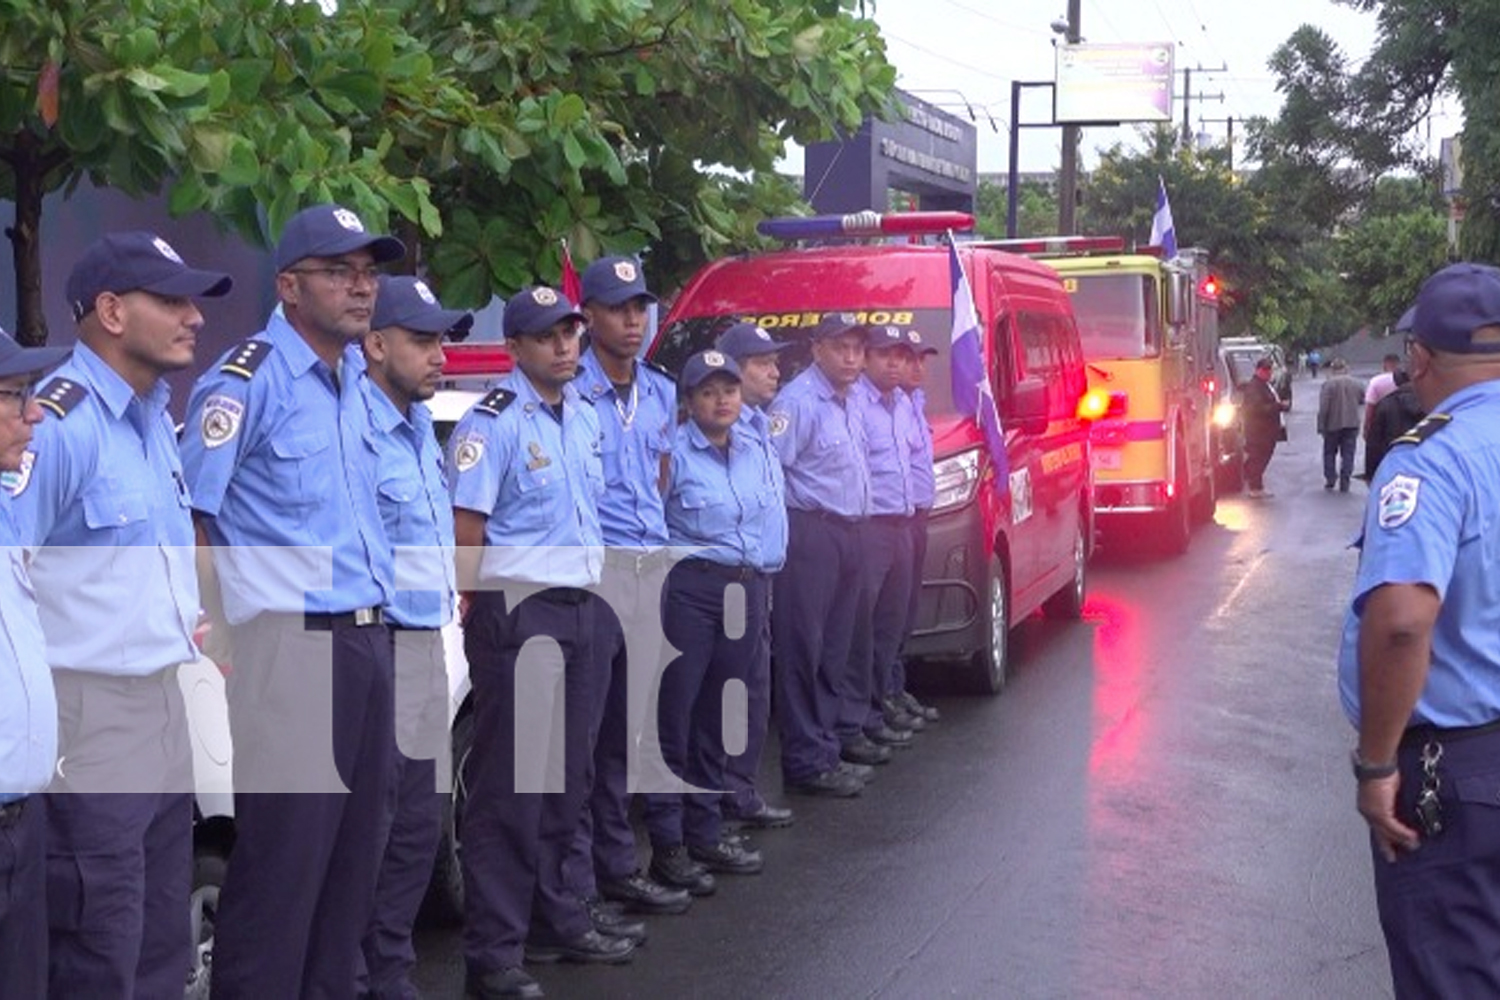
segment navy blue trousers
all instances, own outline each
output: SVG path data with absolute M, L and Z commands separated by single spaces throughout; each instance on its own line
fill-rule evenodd
M 47 827 L 42 797 L 34 794 L 21 805 L 19 815 L 13 812 L 0 821 L 0 968 L 3 972 L 3 995 L 20 1000 L 44 1000 L 47 996 L 48 954 L 46 841 Z
M 911 558 L 911 569 L 908 605 L 900 650 L 892 665 L 888 688 L 894 694 L 898 694 L 906 689 L 905 647 L 917 625 L 928 544 L 928 520 L 931 511 L 927 508 L 917 508 L 909 523 Z
M 870 518 L 861 528 L 862 548 L 864 552 L 861 613 L 856 622 L 851 646 L 849 687 L 841 707 L 838 731 L 844 741 L 867 729 L 879 728 L 883 723 L 882 700 L 890 694 L 892 665 L 897 659 L 906 631 L 911 589 L 911 531 L 909 518 L 879 516 Z
M 352 998 L 361 957 L 361 940 L 371 918 L 383 846 L 391 782 L 394 672 L 390 634 L 385 626 L 336 625 L 333 631 L 304 631 L 302 616 L 266 613 L 232 629 L 235 657 L 227 688 L 234 746 L 236 833 L 216 921 L 212 989 L 214 1000 L 263 1000 L 268 997 Z M 331 738 L 332 765 L 347 791 L 326 791 L 313 743 L 322 742 L 325 755 Z M 304 781 L 315 790 L 298 792 Z
M 1377 907 L 1387 946 L 1395 992 L 1399 1000 L 1435 997 L 1500 997 L 1500 823 L 1500 732 L 1444 741 L 1438 772 L 1444 830 L 1437 838 L 1424 838 L 1418 851 L 1400 854 L 1394 865 L 1385 861 L 1372 846 Z M 1399 755 L 1401 782 L 1397 815 L 1416 829 L 1414 802 L 1422 784 L 1419 745 L 1403 748 Z
M 771 597 L 774 586 L 769 579 L 765 588 L 767 604 L 762 616 L 762 638 L 759 655 L 750 666 L 748 675 L 744 678 L 748 700 L 748 731 L 744 751 L 726 758 L 724 770 L 724 795 L 721 801 L 721 811 L 731 816 L 742 816 L 757 812 L 765 803 L 757 788 L 758 774 L 769 727 L 772 701 L 771 652 Z
M 595 596 L 563 589 L 531 595 L 510 611 L 503 593 L 479 591 L 465 627 L 465 645 L 473 688 L 474 742 L 467 772 L 469 795 L 461 829 L 466 916 L 463 942 L 467 965 L 476 975 L 521 964 L 525 941 L 558 942 L 586 934 L 593 926 L 581 899 L 566 885 L 564 871 L 591 788 L 592 754 L 590 726 L 608 674 L 600 655 L 599 618 L 606 613 Z M 517 669 L 522 647 L 532 637 L 549 637 L 557 644 L 539 643 L 527 650 L 528 663 Z
M 645 823 L 655 850 L 683 845 L 710 847 L 721 839 L 721 805 L 726 757 L 723 704 L 725 687 L 731 680 L 746 683 L 762 656 L 768 577 L 760 573 L 689 559 L 675 568 L 668 582 L 664 632 L 674 648 L 682 651 L 663 674 L 658 701 L 658 737 L 663 759 L 674 774 L 702 792 L 655 792 L 645 795 Z
M 842 695 L 849 683 L 850 649 L 863 587 L 859 524 L 791 508 L 788 554 L 784 570 L 776 577 L 772 629 L 775 652 L 776 707 L 784 779 L 795 782 L 835 768 L 839 764 L 840 744 L 836 731 Z

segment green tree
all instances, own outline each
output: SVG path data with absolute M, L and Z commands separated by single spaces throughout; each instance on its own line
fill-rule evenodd
M 1414 299 L 1422 280 L 1447 261 L 1446 217 L 1432 178 L 1388 177 L 1378 181 L 1358 217 L 1338 233 L 1335 239 L 1337 267 L 1348 288 L 1357 290 L 1352 297 L 1364 323 L 1380 330 L 1391 326 Z
M 1018 191 L 1017 222 L 1017 238 L 1035 237 L 1056 234 L 1058 210 L 1055 192 L 1045 183 L 1021 181 Z M 981 180 L 976 197 L 976 234 L 987 238 L 996 239 L 1005 237 L 1008 211 L 1007 188 L 1003 185 Z

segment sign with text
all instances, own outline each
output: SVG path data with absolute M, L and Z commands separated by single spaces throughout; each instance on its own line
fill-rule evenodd
M 1123 122 L 1170 122 L 1172 116 L 1175 47 L 1171 42 L 1057 45 L 1056 57 L 1054 120 L 1056 124 L 1117 124 Z

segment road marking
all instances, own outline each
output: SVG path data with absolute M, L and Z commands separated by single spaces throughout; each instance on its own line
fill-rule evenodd
M 1262 550 L 1253 560 L 1240 580 L 1225 599 L 1214 610 L 1212 617 L 1216 619 L 1225 617 L 1238 598 L 1241 592 L 1248 584 L 1255 571 L 1266 557 L 1267 553 Z

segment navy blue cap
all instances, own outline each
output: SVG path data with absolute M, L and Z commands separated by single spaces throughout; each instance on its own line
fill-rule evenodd
M 405 256 L 406 248 L 400 240 L 392 236 L 368 233 L 360 219 L 354 212 L 337 205 L 328 204 L 309 207 L 296 214 L 287 223 L 275 250 L 275 266 L 278 272 L 285 271 L 300 260 L 311 257 L 335 257 L 361 249 L 368 249 L 377 264 L 398 260 Z
M 899 347 L 910 350 L 914 349 L 906 334 L 897 326 L 868 326 L 866 330 L 866 346 L 873 349 Z
M 656 302 L 658 298 L 647 290 L 643 273 L 638 261 L 630 257 L 615 256 L 601 258 L 591 263 L 585 270 L 581 278 L 581 294 L 583 303 L 595 301 L 607 306 L 614 306 L 638 297 L 643 297 L 651 302 Z
M 39 375 L 61 364 L 72 352 L 71 348 L 61 347 L 22 348 L 5 330 L 0 328 L 0 377 L 33 374 Z
M 521 289 L 506 302 L 503 315 L 503 331 L 507 338 L 523 335 L 545 334 L 559 321 L 570 318 L 583 322 L 586 318 L 562 293 L 547 286 L 535 286 Z
M 809 336 L 814 340 L 820 340 L 839 336 L 849 332 L 863 333 L 867 326 L 860 322 L 853 313 L 826 313 L 810 332 Z
M 1411 331 L 1418 341 L 1436 350 L 1462 354 L 1500 353 L 1500 342 L 1473 343 L 1471 338 L 1474 331 L 1483 327 L 1500 325 L 1500 270 L 1492 266 L 1472 263 L 1456 263 L 1441 269 L 1427 279 L 1419 291 L 1413 312 Z
M 689 358 L 684 366 L 680 381 L 685 390 L 693 390 L 710 377 L 716 375 L 728 375 L 737 383 L 742 381 L 740 369 L 733 358 L 718 350 L 706 350 L 698 353 Z
M 93 310 L 97 297 L 105 292 L 124 294 L 133 291 L 144 291 L 171 297 L 219 297 L 229 292 L 234 282 L 224 273 L 198 270 L 188 267 L 171 245 L 153 233 L 141 230 L 107 234 L 88 247 L 74 265 L 66 283 L 66 296 L 75 319 L 80 320 Z
M 444 309 L 435 295 L 421 278 L 402 275 L 381 275 L 378 280 L 378 291 L 371 321 L 371 329 L 376 330 L 392 327 L 401 327 L 414 332 L 430 334 L 444 334 L 454 331 L 465 335 L 473 323 L 473 314 L 467 311 Z
M 1393 328 L 1397 332 L 1409 332 L 1413 329 L 1413 325 L 1415 321 L 1416 308 L 1413 306 L 1407 309 L 1401 316 L 1396 323 Z
M 775 341 L 765 329 L 753 323 L 741 322 L 727 328 L 716 338 L 715 348 L 737 361 L 749 357 L 773 354 L 786 349 L 794 345 Z
M 925 343 L 920 332 L 914 329 L 910 329 L 906 331 L 907 344 L 919 355 L 934 355 L 940 353 L 936 347 Z

